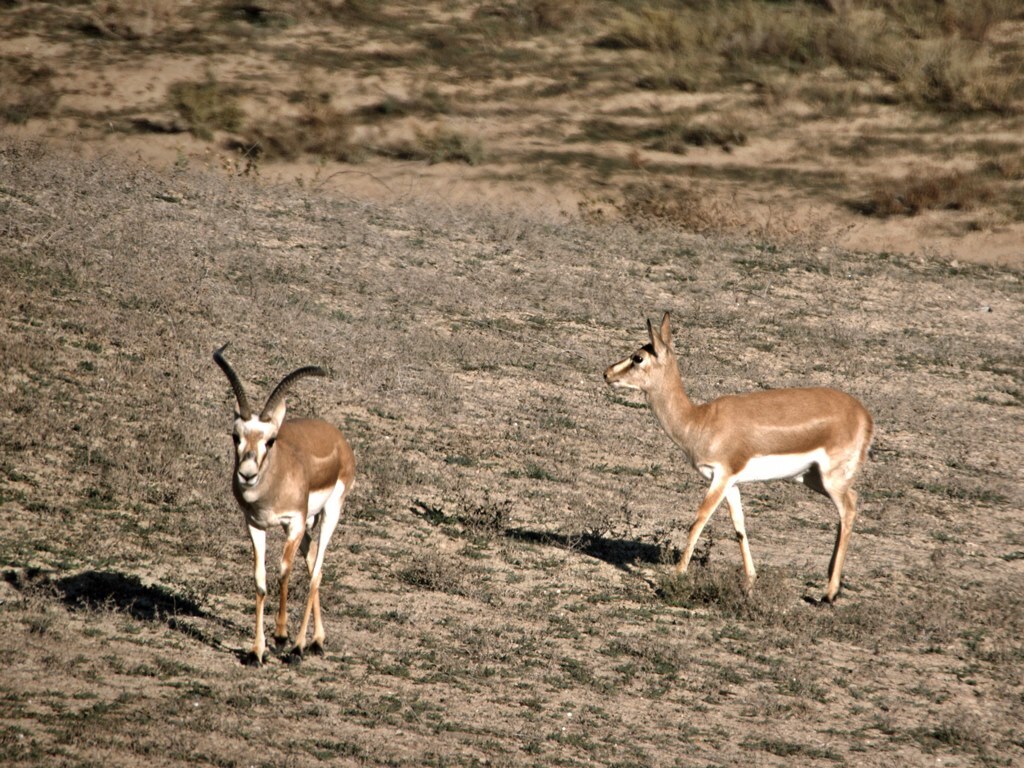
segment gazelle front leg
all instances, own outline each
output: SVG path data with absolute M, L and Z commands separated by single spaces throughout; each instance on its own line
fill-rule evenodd
M 304 529 L 301 519 L 293 520 L 285 525 L 287 539 L 283 548 L 279 576 L 279 603 L 274 636 L 275 644 L 279 649 L 288 643 L 287 614 L 287 601 L 289 580 L 296 553 L 303 539 Z
M 250 525 L 248 527 L 253 549 L 254 565 L 254 577 L 256 592 L 256 602 L 255 635 L 254 644 L 251 651 L 254 663 L 258 666 L 263 664 L 266 651 L 264 628 L 264 605 L 267 591 L 266 586 L 265 554 L 266 546 L 266 532 Z
M 689 531 L 686 548 L 675 568 L 676 575 L 685 574 L 702 530 L 731 487 L 728 481 L 722 478 L 721 474 L 716 472 L 711 486 L 698 510 L 697 515 Z
M 725 494 L 726 501 L 729 507 L 734 528 L 741 552 L 745 577 L 745 587 L 748 592 L 752 591 L 756 577 L 756 572 L 750 550 L 745 528 L 745 520 L 742 508 L 739 489 L 737 485 L 732 485 Z

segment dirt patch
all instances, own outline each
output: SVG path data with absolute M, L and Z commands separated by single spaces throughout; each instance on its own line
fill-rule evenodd
M 1024 494 L 1018 461 L 1022 414 L 1020 274 L 1014 270 L 680 232 L 657 224 L 554 222 L 548 215 L 498 215 L 481 205 L 380 204 L 188 166 L 161 170 L 112 155 L 83 160 L 43 146 L 6 140 L 0 150 L 0 351 L 3 357 L 0 468 L 1 629 L 16 649 L 1 681 L 0 756 L 18 765 L 253 764 L 766 765 L 1012 764 L 1021 760 L 1024 543 L 1016 525 Z M 854 392 L 874 414 L 878 431 L 837 606 L 818 608 L 835 530 L 834 510 L 798 487 L 772 483 L 747 490 L 748 531 L 760 578 L 752 599 L 738 590 L 740 560 L 727 515 L 713 518 L 686 583 L 668 575 L 705 485 L 659 431 L 645 405 L 609 391 L 599 373 L 643 339 L 645 315 L 673 309 L 684 377 L 695 399 L 768 385 L 829 384 Z M 289 413 L 321 416 L 341 425 L 357 452 L 360 475 L 327 557 L 322 587 L 328 654 L 296 664 L 276 654 L 261 671 L 240 663 L 252 640 L 253 589 L 248 539 L 229 490 L 231 393 L 210 352 L 227 340 L 247 384 L 258 390 L 300 364 L 326 365 L 334 378 L 296 386 Z

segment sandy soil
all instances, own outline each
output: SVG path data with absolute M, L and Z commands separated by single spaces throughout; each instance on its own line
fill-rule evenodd
M 46 148 L 6 143 L 1 151 L 0 348 L 4 361 L 0 423 L 0 628 L 13 646 L 0 681 L 0 760 L 19 765 L 453 765 L 1012 765 L 1021 761 L 1024 544 L 1017 523 L 1024 498 L 1020 468 L 1022 303 L 1019 273 L 1009 270 L 607 224 L 564 223 L 472 207 L 339 200 L 313 189 L 190 169 L 160 171 L 109 155 L 86 162 Z M 826 384 L 853 391 L 874 414 L 878 430 L 839 602 L 832 610 L 808 603 L 821 595 L 836 522 L 830 506 L 790 483 L 752 486 L 744 494 L 749 534 L 760 577 L 752 599 L 739 590 L 739 558 L 727 514 L 713 517 L 687 580 L 672 580 L 669 568 L 705 486 L 661 433 L 642 402 L 614 395 L 599 378 L 603 368 L 643 341 L 643 319 L 652 307 L 673 309 L 684 376 L 694 398 L 771 385 Z M 328 655 L 294 664 L 278 653 L 258 672 L 241 664 L 252 641 L 250 546 L 229 492 L 231 392 L 208 356 L 225 339 L 254 399 L 300 363 L 328 364 L 334 377 L 297 386 L 288 411 L 340 423 L 357 451 L 359 479 L 327 559 L 323 586 Z M 292 624 L 306 584 L 296 577 Z

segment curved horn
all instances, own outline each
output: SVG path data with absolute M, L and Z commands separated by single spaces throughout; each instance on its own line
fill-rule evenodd
M 303 377 L 308 376 L 321 376 L 325 377 L 329 375 L 327 370 L 317 366 L 305 366 L 294 371 L 286 376 L 275 388 L 268 399 L 260 415 L 261 420 L 266 421 L 277 406 L 279 402 L 284 396 L 287 390 L 294 382 Z
M 247 399 L 244 389 L 237 375 L 222 355 L 223 351 L 227 348 L 228 343 L 213 352 L 213 359 L 226 375 L 232 387 L 239 409 L 239 413 L 244 420 L 250 419 L 252 415 L 252 411 Z

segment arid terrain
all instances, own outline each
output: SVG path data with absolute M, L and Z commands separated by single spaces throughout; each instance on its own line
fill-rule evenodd
M 190 165 L 309 184 L 324 195 L 389 202 L 424 198 L 451 204 L 486 202 L 551 216 L 656 220 L 700 234 L 734 234 L 773 242 L 794 241 L 1024 267 L 1024 11 L 1015 0 L 648 0 L 492 0 L 433 3 L 362 0 L 292 0 L 265 6 L 232 0 L 210 3 L 145 0 L 15 2 L 0 8 L 0 122 L 10 134 L 70 141 L 71 152 L 100 152 L 164 167 Z
M 716 27 L 674 27 L 665 5 L 527 4 L 285 3 L 280 10 L 230 3 L 11 3 L 0 8 L 0 343 L 0 630 L 9 644 L 0 675 L 0 764 L 21 766 L 452 766 L 1012 766 L 1024 763 L 1024 472 L 1024 309 L 1020 252 L 1023 124 L 1017 82 L 1024 17 L 993 1 L 987 27 L 956 3 L 915 26 L 911 2 L 737 3 L 672 5 Z M 834 508 L 795 483 L 745 485 L 747 528 L 760 577 L 750 597 L 741 590 L 740 556 L 725 509 L 714 516 L 685 579 L 670 571 L 706 485 L 662 433 L 641 398 L 606 388 L 600 373 L 645 340 L 644 319 L 671 310 L 683 376 L 694 399 L 759 388 L 822 383 L 854 393 L 874 415 L 877 431 L 838 602 L 820 606 L 837 522 Z M 302 380 L 287 401 L 291 416 L 321 416 L 343 428 L 357 454 L 357 482 L 327 556 L 322 588 L 327 654 L 247 666 L 254 607 L 250 543 L 230 490 L 232 392 L 210 355 L 222 343 L 256 401 L 287 372 L 307 363 L 329 367 L 331 378 Z M 938 33 L 965 75 L 944 91 L 911 90 L 913 66 L 871 69 L 863 29 L 919 64 Z M 786 36 L 760 15 L 766 8 L 815 36 Z M 297 575 L 290 605 L 293 632 L 308 581 Z M 271 535 L 271 575 L 283 537 Z

